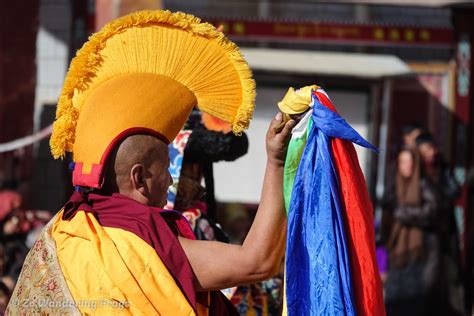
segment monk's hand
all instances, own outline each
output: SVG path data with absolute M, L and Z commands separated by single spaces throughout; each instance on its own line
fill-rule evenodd
M 289 140 L 291 136 L 291 131 L 296 124 L 296 122 L 292 119 L 286 122 L 280 130 L 275 127 L 283 124 L 283 116 L 281 112 L 278 112 L 276 116 L 272 121 L 267 132 L 266 137 L 266 143 L 267 157 L 268 163 L 276 166 L 283 167 L 284 165 Z

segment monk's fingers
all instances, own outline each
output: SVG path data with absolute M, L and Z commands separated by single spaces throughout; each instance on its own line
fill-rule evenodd
M 287 122 L 286 123 L 281 131 L 277 136 L 283 140 L 286 140 L 290 138 L 292 129 L 295 127 L 296 123 L 296 121 L 292 119 Z
M 278 126 L 279 125 L 281 124 L 283 120 L 283 116 L 281 112 L 278 112 L 275 117 L 271 122 L 269 127 L 268 134 L 274 136 L 276 133 L 276 131 L 275 131 Z

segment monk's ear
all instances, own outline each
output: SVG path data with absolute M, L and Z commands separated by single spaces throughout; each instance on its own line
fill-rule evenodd
M 145 168 L 143 164 L 134 164 L 131 169 L 130 172 L 130 180 L 132 185 L 132 189 L 139 192 L 143 195 L 147 194 L 148 190 L 146 182 L 146 172 Z

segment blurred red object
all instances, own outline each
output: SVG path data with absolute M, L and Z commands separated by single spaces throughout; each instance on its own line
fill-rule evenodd
M 14 210 L 19 208 L 20 207 L 22 203 L 22 199 L 21 195 L 14 191 L 8 190 L 3 190 L 5 191 L 0 191 L 0 221 L 1 221 Z
M 216 117 L 210 115 L 206 113 L 202 113 L 202 121 L 207 130 L 218 132 L 221 132 L 225 134 L 229 133 L 232 129 L 231 124 L 228 123 Z

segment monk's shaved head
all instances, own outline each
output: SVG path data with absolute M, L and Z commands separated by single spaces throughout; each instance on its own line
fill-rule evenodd
M 165 163 L 168 161 L 168 149 L 164 142 L 150 135 L 132 135 L 125 139 L 118 148 L 114 164 L 114 168 L 119 186 L 121 181 L 128 181 L 130 171 L 134 164 L 144 164 L 148 169 L 152 164 L 154 162 L 159 161 Z
M 170 184 L 170 177 L 168 171 L 169 162 L 168 153 L 168 147 L 164 142 L 153 136 L 140 134 L 130 136 L 123 140 L 111 154 L 105 176 L 104 189 L 108 193 L 120 193 L 136 199 L 137 192 L 133 192 L 137 190 L 151 201 L 149 204 L 159 204 L 163 203 L 163 197 L 166 197 L 166 190 Z M 153 205 L 156 206 L 164 206 L 162 205 Z

